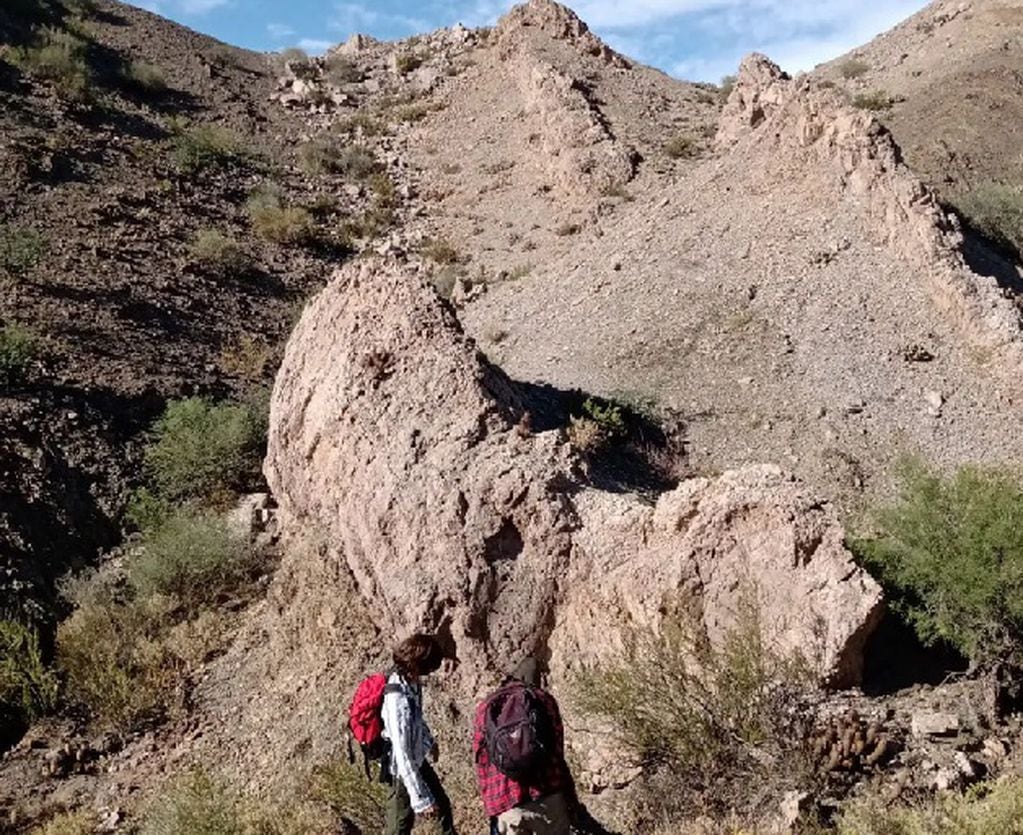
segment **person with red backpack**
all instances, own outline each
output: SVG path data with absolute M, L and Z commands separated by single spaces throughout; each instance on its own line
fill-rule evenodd
M 577 804 L 574 784 L 564 756 L 564 731 L 559 708 L 555 698 L 540 687 L 539 668 L 536 659 L 526 658 L 497 690 L 478 705 L 475 718 L 474 749 L 477 777 L 485 811 L 492 821 L 492 830 L 502 835 L 569 835 Z
M 386 809 L 385 835 L 409 835 L 417 818 L 438 819 L 443 835 L 455 835 L 451 803 L 427 757 L 437 760 L 438 747 L 423 715 L 422 679 L 440 668 L 443 657 L 442 649 L 435 638 L 429 635 L 417 634 L 400 643 L 393 651 L 394 669 L 387 676 L 381 711 L 383 742 L 389 749 L 382 766 L 382 777 L 390 786 Z

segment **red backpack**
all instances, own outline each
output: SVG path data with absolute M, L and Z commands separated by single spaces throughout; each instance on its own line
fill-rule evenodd
M 348 745 L 349 761 L 354 763 L 353 739 L 358 743 L 362 751 L 367 776 L 370 777 L 369 760 L 383 760 L 389 751 L 389 745 L 382 735 L 383 727 L 382 713 L 384 698 L 388 693 L 402 692 L 400 686 L 388 683 L 388 675 L 377 673 L 366 677 L 358 685 L 348 708 Z

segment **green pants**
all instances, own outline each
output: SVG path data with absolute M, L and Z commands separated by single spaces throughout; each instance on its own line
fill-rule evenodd
M 385 835 L 409 835 L 412 831 L 415 819 L 408 793 L 400 778 L 393 778 L 387 799 Z M 435 801 L 438 812 L 438 831 L 446 835 L 455 835 L 452 810 L 450 801 L 444 790 L 436 773 L 428 762 L 423 762 L 420 772 Z

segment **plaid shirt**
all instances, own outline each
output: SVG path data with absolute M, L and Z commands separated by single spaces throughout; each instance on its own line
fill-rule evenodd
M 476 764 L 477 777 L 485 812 L 488 817 L 496 817 L 511 809 L 526 803 L 570 788 L 570 781 L 564 757 L 564 728 L 557 703 L 551 695 L 542 690 L 537 690 L 551 718 L 556 740 L 555 755 L 546 766 L 543 773 L 528 786 L 515 782 L 490 763 L 485 741 L 486 700 L 478 705 L 476 713 L 473 751 Z

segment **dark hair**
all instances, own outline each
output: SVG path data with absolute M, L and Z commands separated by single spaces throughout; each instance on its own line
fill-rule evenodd
M 393 652 L 393 661 L 396 668 L 403 675 L 423 676 L 434 672 L 440 668 L 443 657 L 443 652 L 441 646 L 433 636 L 419 633 L 411 636 L 396 646 Z

